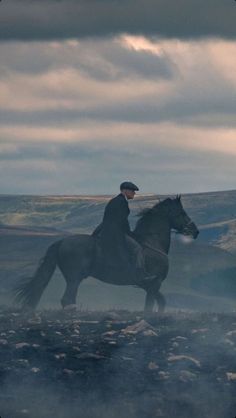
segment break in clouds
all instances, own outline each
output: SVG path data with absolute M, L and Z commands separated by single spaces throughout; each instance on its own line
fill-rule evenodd
M 234 39 L 234 28 L 231 24 L 236 8 L 230 1 L 223 7 L 220 1 L 208 2 L 183 1 L 181 14 L 180 2 L 172 2 L 171 11 L 159 1 L 142 3 L 143 9 L 141 18 L 141 3 L 133 7 L 133 2 L 97 1 L 17 1 L 6 1 L 1 3 L 0 84 L 0 189 L 2 193 L 62 193 L 115 193 L 120 182 L 129 177 L 139 184 L 142 192 L 175 193 L 235 188 L 235 133 L 236 45 Z M 206 19 L 202 19 L 203 10 L 212 12 Z M 121 8 L 126 12 L 121 20 Z M 228 13 L 229 20 L 221 18 Z

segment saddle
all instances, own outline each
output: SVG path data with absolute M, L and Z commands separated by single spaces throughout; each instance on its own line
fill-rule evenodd
M 116 264 L 114 260 L 110 260 L 105 257 L 102 251 L 99 236 L 93 236 L 95 241 L 94 250 L 94 259 L 92 267 L 92 271 L 91 275 L 97 278 L 101 278 L 105 281 L 109 282 L 114 281 L 114 283 L 119 282 L 116 284 L 127 284 L 127 282 L 135 284 L 136 280 L 135 268 L 132 268 L 130 263 L 125 264 L 125 265 L 118 262 Z

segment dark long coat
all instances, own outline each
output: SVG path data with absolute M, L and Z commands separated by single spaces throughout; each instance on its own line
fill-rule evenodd
M 121 193 L 114 198 L 110 200 L 105 208 L 103 219 L 101 227 L 101 242 L 102 252 L 106 259 L 106 263 L 114 265 L 115 264 L 125 263 L 129 262 L 129 255 L 125 238 L 126 234 L 132 235 L 128 221 L 128 217 L 130 212 L 127 200 L 122 193 Z

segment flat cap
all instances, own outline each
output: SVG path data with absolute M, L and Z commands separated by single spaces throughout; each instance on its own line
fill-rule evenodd
M 133 183 L 129 181 L 124 181 L 126 182 L 121 183 L 120 188 L 120 190 L 126 189 L 135 191 L 139 191 L 139 188 Z

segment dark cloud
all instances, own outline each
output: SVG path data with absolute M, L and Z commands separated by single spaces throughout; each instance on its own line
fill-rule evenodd
M 28 43 L 21 42 L 3 43 L 1 45 L 0 79 L 8 77 L 12 72 L 16 73 L 31 74 L 39 74 L 43 72 L 68 68 L 77 70 L 82 74 L 101 81 L 116 81 L 125 78 L 132 78 L 147 77 L 150 79 L 170 79 L 177 70 L 176 66 L 166 54 L 158 55 L 146 50 L 136 51 L 133 49 L 129 49 L 120 42 L 100 40 L 96 42 L 83 40 L 85 41 L 70 45 L 66 42 L 61 42 L 59 47 L 55 47 L 47 43 L 38 42 Z
M 189 95 L 182 95 L 182 97 L 172 97 L 172 101 L 163 102 L 156 96 L 137 99 L 135 101 L 107 104 L 101 101 L 101 105 L 94 108 L 81 110 L 77 109 L 65 109 L 25 111 L 17 110 L 1 110 L 0 121 L 3 125 L 20 125 L 58 127 L 72 126 L 76 123 L 83 121 L 89 123 L 96 121 L 103 123 L 110 122 L 125 123 L 138 123 L 147 124 L 147 129 L 149 124 L 167 122 L 172 122 L 180 125 L 184 125 L 214 128 L 218 127 L 225 128 L 236 128 L 235 111 L 235 96 L 234 91 L 227 91 L 225 95 L 219 96 L 217 100 L 209 96 L 204 99 L 196 96 L 195 99 Z
M 121 33 L 142 34 L 149 36 L 160 36 L 170 38 L 178 38 L 219 37 L 231 39 L 236 39 L 236 2 L 231 0 L 124 0 L 22 0 L 6 0 L 0 3 L 0 39 L 43 40 L 88 37 L 102 37 Z

